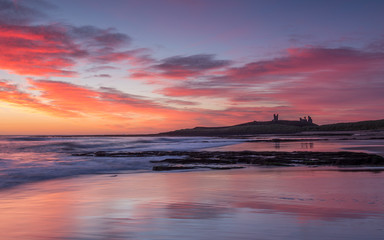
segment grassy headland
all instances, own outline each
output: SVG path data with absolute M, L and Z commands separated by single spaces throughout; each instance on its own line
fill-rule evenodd
M 219 127 L 197 127 L 189 129 L 183 129 L 161 133 L 158 135 L 175 136 L 218 136 L 241 135 L 266 134 L 290 134 L 308 131 L 348 131 L 371 130 L 384 130 L 384 119 L 382 120 L 377 120 L 345 123 L 341 123 L 322 125 L 318 125 L 311 123 L 296 121 L 281 120 L 275 121 L 267 121 L 261 122 L 255 121 L 231 126 Z

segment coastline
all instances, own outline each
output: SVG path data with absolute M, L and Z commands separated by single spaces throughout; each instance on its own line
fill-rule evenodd
M 150 159 L 157 162 L 173 156 L 146 157 L 144 151 L 138 151 L 134 154 L 144 154 L 141 158 L 122 156 L 122 150 L 110 151 L 116 156 L 109 156 L 100 150 L 97 156 L 92 156 L 97 152 L 88 152 L 89 156 L 72 156 L 67 160 L 62 156 L 67 156 L 77 145 L 80 154 L 91 147 L 88 139 L 76 139 L 55 142 L 55 148 L 64 146 L 68 148 L 67 152 L 60 153 L 57 164 L 71 167 L 67 171 L 72 171 L 71 163 L 77 168 L 77 162 L 67 162 L 77 160 L 81 166 L 90 166 L 84 170 L 85 175 L 70 175 L 59 178 L 20 184 L 10 188 L 0 190 L 0 205 L 1 239 L 162 239 L 176 240 L 183 239 L 254 239 L 255 235 L 267 240 L 308 238 L 315 239 L 364 239 L 368 233 L 370 239 L 379 240 L 384 232 L 384 192 L 378 190 L 384 183 L 384 168 L 360 166 L 349 167 L 323 166 L 256 166 L 250 165 L 242 169 L 220 170 L 197 169 L 154 172 L 150 168 Z M 210 148 L 195 149 L 195 153 L 222 151 L 226 149 L 253 150 L 257 147 L 279 150 L 276 154 L 283 154 L 286 149 L 294 150 L 303 149 L 310 153 L 318 149 L 339 151 L 345 147 L 358 148 L 357 151 L 367 151 L 374 147 L 383 151 L 383 139 L 362 139 L 340 140 L 335 139 L 321 140 L 292 136 L 288 139 L 274 136 L 270 139 L 250 139 L 239 141 L 211 138 L 178 138 L 173 143 L 172 138 L 131 138 L 139 145 L 153 143 L 157 148 L 160 142 L 165 142 L 165 146 L 185 154 L 184 146 L 215 146 Z M 129 159 L 136 159 L 130 164 L 141 164 L 147 168 L 133 170 L 125 169 Z M 109 144 L 116 145 L 116 140 L 107 138 L 92 138 Z M 47 143 L 43 141 L 33 142 L 33 145 L 53 146 L 49 139 Z M 37 153 L 36 160 L 45 157 L 41 153 Z M 107 166 L 111 169 L 106 171 L 97 170 Z M 100 149 L 98 142 L 93 149 Z M 138 159 L 146 159 L 145 164 Z M 22 224 L 23 230 L 18 229 Z M 95 168 L 96 163 L 101 165 Z M 179 146 L 182 140 L 183 146 Z
M 213 156 L 203 157 L 210 161 L 215 159 L 213 155 L 215 151 L 222 152 L 228 152 L 233 155 L 238 155 L 239 159 L 245 159 L 241 151 L 253 151 L 272 156 L 283 156 L 282 160 L 291 158 L 291 152 L 298 152 L 303 157 L 301 161 L 313 158 L 305 152 L 322 155 L 323 160 L 327 160 L 327 153 L 332 154 L 343 151 L 354 152 L 362 152 L 384 156 L 384 143 L 383 132 L 369 131 L 361 131 L 357 132 L 339 133 L 315 136 L 311 133 L 306 133 L 290 135 L 264 135 L 249 137 L 209 137 L 129 137 L 125 138 L 117 137 L 64 137 L 54 136 L 50 137 L 20 136 L 5 137 L 1 138 L 2 150 L 2 157 L 0 164 L 0 178 L 1 182 L 0 189 L 4 189 L 26 183 L 59 178 L 75 177 L 81 175 L 111 173 L 117 173 L 129 171 L 151 171 L 158 161 L 162 161 L 171 158 L 185 158 L 192 151 L 195 155 L 192 160 L 196 159 L 199 152 Z M 207 168 L 216 169 L 226 169 L 246 167 L 251 166 L 242 160 L 239 163 L 229 165 L 207 164 L 198 166 L 191 162 L 190 166 L 183 167 L 184 169 L 207 170 Z M 280 163 L 278 158 L 270 164 L 267 161 L 264 165 L 285 166 L 287 162 Z M 181 169 L 180 165 L 172 170 Z M 342 152 L 339 156 L 345 158 Z M 219 155 L 218 158 L 228 158 Z M 288 164 L 295 165 L 294 161 Z M 313 161 L 310 165 L 316 165 Z

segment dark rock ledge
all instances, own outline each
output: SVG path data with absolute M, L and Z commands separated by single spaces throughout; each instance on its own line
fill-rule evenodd
M 81 156 L 104 157 L 140 157 L 167 156 L 167 159 L 158 161 L 150 161 L 155 164 L 153 167 L 153 171 L 175 170 L 201 168 L 222 169 L 242 168 L 249 165 L 270 166 L 296 166 L 301 165 L 324 166 L 384 166 L 384 158 L 378 155 L 358 152 L 273 152 L 237 151 L 203 151 L 199 152 L 179 151 L 156 151 L 134 152 L 109 152 L 100 151 L 94 152 L 74 154 L 72 155 Z

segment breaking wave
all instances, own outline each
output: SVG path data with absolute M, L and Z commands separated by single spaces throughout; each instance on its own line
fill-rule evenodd
M 157 157 L 101 157 L 75 156 L 78 153 L 102 151 L 115 152 L 123 151 L 127 152 L 158 151 L 193 151 L 202 149 L 229 145 L 238 143 L 245 140 L 237 139 L 233 139 L 202 137 L 96 137 L 92 136 L 88 137 L 64 136 L 0 136 L 0 142 L 1 146 L 0 153 L 0 189 L 31 182 L 86 174 L 109 173 L 114 173 L 124 171 L 150 171 L 152 167 L 151 160 L 162 160 L 167 156 Z

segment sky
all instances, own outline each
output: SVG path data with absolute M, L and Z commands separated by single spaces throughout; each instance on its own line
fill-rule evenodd
M 384 119 L 384 1 L 349 0 L 315 1 L 281 0 L 106 0 L 0 0 L 0 134 L 121 134 L 154 133 L 198 126 L 222 126 L 254 121 L 270 121 L 277 112 L 283 120 L 295 120 L 310 115 L 316 124 Z

